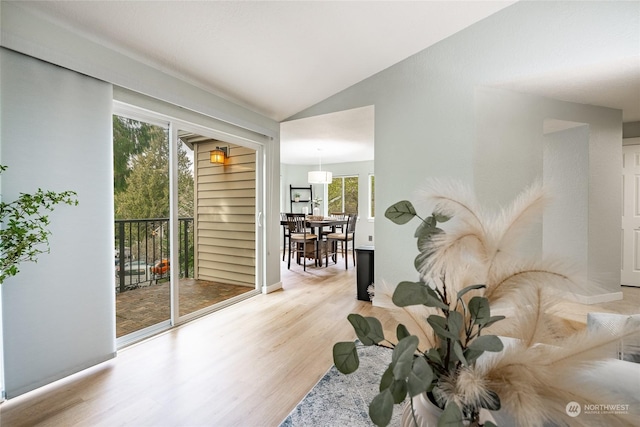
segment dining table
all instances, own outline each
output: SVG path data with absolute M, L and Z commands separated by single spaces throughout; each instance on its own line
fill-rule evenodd
M 324 217 L 323 219 L 317 219 L 307 218 L 306 222 L 308 227 L 311 228 L 313 233 L 316 234 L 316 230 L 318 231 L 317 235 L 319 235 L 324 227 L 330 227 L 332 232 L 335 232 L 336 227 L 347 223 L 347 218 L 338 218 Z
M 336 227 L 347 224 L 348 220 L 347 218 L 337 217 L 325 217 L 319 218 L 311 216 L 306 216 L 306 225 L 311 229 L 312 233 L 318 236 L 315 247 L 315 254 L 318 265 L 322 267 L 322 254 L 320 248 L 320 239 L 323 228 L 327 227 L 331 228 L 331 232 L 336 232 Z M 287 222 L 286 219 L 280 221 L 280 225 L 286 226 Z

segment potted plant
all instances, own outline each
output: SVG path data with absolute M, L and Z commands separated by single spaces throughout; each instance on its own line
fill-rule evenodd
M 56 192 L 39 189 L 34 194 L 21 193 L 16 200 L 9 202 L 0 201 L 0 221 L 2 225 L 0 229 L 0 285 L 7 277 L 14 276 L 19 272 L 19 264 L 26 261 L 37 262 L 38 255 L 50 252 L 48 238 L 51 233 L 46 227 L 51 223 L 47 213 L 52 212 L 55 206 L 61 203 L 71 205 L 77 205 L 76 193 L 72 191 Z M 8 166 L 0 165 L 0 173 L 6 170 Z
M 294 198 L 294 202 L 298 202 L 300 201 L 300 197 L 301 197 L 300 193 L 296 192 L 296 194 L 295 192 L 293 196 Z
M 541 425 L 545 422 L 572 424 L 565 407 L 569 399 L 589 402 L 603 393 L 597 385 L 571 389 L 576 377 L 602 358 L 602 350 L 638 328 L 629 327 L 616 334 L 604 330 L 594 333 L 583 330 L 568 334 L 559 332 L 557 319 L 548 314 L 548 291 L 561 288 L 565 291 L 575 290 L 579 283 L 558 260 L 523 259 L 514 252 L 524 227 L 541 212 L 547 198 L 541 186 L 535 185 L 525 191 L 508 207 L 492 214 L 478 204 L 469 191 L 459 184 L 433 181 L 428 192 L 428 200 L 435 204 L 434 214 L 422 219 L 409 201 L 401 201 L 388 208 L 384 216 L 398 224 L 405 224 L 415 218 L 421 220 L 415 232 L 419 253 L 415 260 L 419 280 L 399 282 L 393 293 L 392 301 L 412 324 L 410 328 L 401 323 L 397 326 L 395 339 L 387 339 L 378 318 L 350 314 L 348 318 L 360 342 L 339 342 L 334 345 L 333 356 L 336 368 L 345 375 L 359 369 L 358 346 L 375 346 L 389 348 L 390 363 L 381 376 L 379 393 L 369 405 L 369 416 L 377 426 L 385 426 L 391 420 L 393 405 L 406 401 L 403 416 L 403 425 L 474 426 L 493 426 L 495 417 L 509 420 L 508 424 Z M 491 311 L 494 305 L 508 314 L 495 316 Z M 556 292 L 550 302 L 557 302 L 559 298 Z M 519 308 L 517 315 L 508 315 L 515 308 Z M 426 412 L 417 406 L 427 406 Z

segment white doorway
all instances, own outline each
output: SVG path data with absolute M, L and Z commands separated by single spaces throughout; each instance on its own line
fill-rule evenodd
M 623 148 L 622 171 L 622 232 L 621 285 L 640 287 L 640 145 L 624 145 Z M 640 144 L 640 138 L 634 138 L 638 144 Z

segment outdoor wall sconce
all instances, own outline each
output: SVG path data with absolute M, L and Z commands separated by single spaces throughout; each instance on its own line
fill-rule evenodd
M 228 158 L 229 152 L 229 147 L 219 147 L 219 146 L 212 150 L 210 152 L 210 163 L 215 164 L 223 164 L 225 163 L 225 159 Z

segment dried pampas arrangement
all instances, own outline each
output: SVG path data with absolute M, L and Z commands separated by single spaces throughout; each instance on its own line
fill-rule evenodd
M 408 395 L 411 411 L 415 396 L 425 393 L 432 402 L 443 409 L 440 421 L 443 425 L 481 425 L 480 410 L 496 411 L 496 420 L 521 426 L 541 426 L 547 423 L 562 425 L 633 425 L 629 413 L 610 413 L 603 417 L 571 418 L 566 408 L 569 402 L 595 403 L 614 399 L 609 390 L 581 380 L 582 374 L 609 357 L 611 347 L 624 337 L 638 333 L 638 323 L 628 322 L 623 328 L 594 330 L 567 331 L 554 312 L 562 297 L 577 291 L 589 292 L 592 284 L 580 279 L 570 264 L 561 260 L 523 257 L 521 249 L 522 238 L 532 223 L 538 219 L 549 199 L 541 185 L 535 184 L 523 191 L 509 206 L 494 212 L 483 207 L 466 187 L 458 183 L 433 180 L 424 192 L 425 200 L 435 206 L 431 216 L 422 219 L 409 201 L 401 201 L 388 208 L 384 215 L 396 224 L 405 224 L 415 218 L 420 220 L 415 236 L 419 253 L 414 263 L 420 277 L 420 282 L 401 282 L 395 289 L 392 300 L 400 309 L 397 343 L 386 339 L 378 320 L 350 314 L 349 319 L 363 345 L 376 345 L 393 349 L 392 362 L 382 378 L 379 395 L 370 403 L 370 416 L 376 425 L 387 425 L 393 404 L 403 402 Z M 334 345 L 334 361 L 340 372 L 349 373 L 358 369 L 357 344 L 344 342 Z M 484 426 L 494 425 L 490 420 Z

